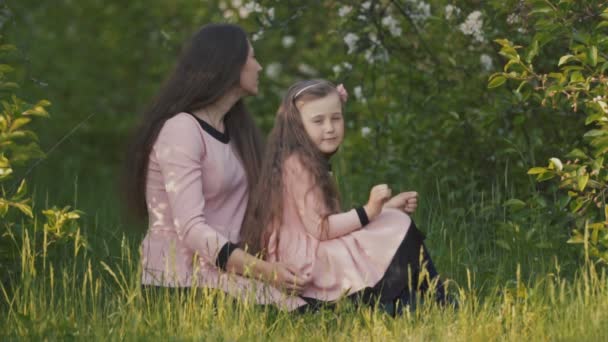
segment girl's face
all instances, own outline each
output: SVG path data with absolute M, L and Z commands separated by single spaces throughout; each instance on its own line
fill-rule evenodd
M 338 95 L 335 91 L 321 98 L 304 101 L 297 101 L 296 106 L 298 107 L 306 132 L 320 151 L 326 154 L 331 154 L 335 152 L 343 141 L 344 133 L 344 124 L 342 112 L 342 104 Z
M 247 60 L 245 64 L 241 70 L 240 79 L 240 87 L 246 94 L 251 95 L 256 95 L 258 92 L 258 74 L 263 69 L 255 57 L 254 51 L 251 45 L 249 43 L 249 51 Z

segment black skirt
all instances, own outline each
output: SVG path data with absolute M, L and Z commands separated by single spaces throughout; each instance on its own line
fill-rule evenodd
M 373 306 L 377 303 L 392 303 L 396 300 L 405 292 L 411 292 L 411 289 L 415 288 L 420 270 L 420 260 L 421 252 L 424 247 L 423 241 L 425 236 L 416 226 L 414 222 L 412 221 L 409 229 L 401 243 L 397 249 L 394 256 L 381 280 L 374 286 L 363 289 L 346 297 L 346 299 L 351 301 L 357 305 L 369 305 Z M 301 297 L 308 303 L 297 310 L 300 312 L 316 311 L 323 307 L 330 308 L 334 306 L 333 302 L 328 302 L 308 297 Z

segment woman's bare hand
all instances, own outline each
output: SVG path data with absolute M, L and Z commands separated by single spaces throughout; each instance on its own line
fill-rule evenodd
M 280 289 L 283 289 L 290 293 L 301 294 L 304 290 L 311 280 L 309 274 L 301 274 L 296 270 L 288 265 L 283 263 L 278 263 L 268 262 L 269 267 L 266 272 L 266 278 L 270 284 Z

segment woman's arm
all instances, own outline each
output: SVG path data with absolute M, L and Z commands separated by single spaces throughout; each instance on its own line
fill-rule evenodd
M 226 268 L 228 271 L 258 279 L 268 283 L 278 288 L 286 289 L 297 293 L 301 293 L 306 285 L 310 282 L 310 279 L 300 276 L 286 264 L 266 262 L 251 255 L 237 247 L 231 254 L 226 263 Z
M 283 265 L 265 262 L 239 249 L 213 227 L 206 222 L 205 213 L 205 200 L 202 183 L 203 174 L 200 160 L 205 154 L 204 141 L 197 127 L 197 123 L 189 117 L 176 117 L 166 122 L 159 135 L 152 151 L 154 153 L 164 179 L 164 184 L 169 200 L 169 206 L 173 215 L 174 223 L 178 236 L 189 248 L 197 252 L 202 259 L 225 270 L 229 270 L 242 275 L 250 273 L 256 276 L 260 275 L 267 281 L 279 287 L 300 291 L 304 282 L 302 278 L 297 279 L 295 275 Z
M 168 199 L 168 203 L 155 203 L 154 199 L 148 204 L 153 211 L 155 205 L 169 207 L 178 237 L 191 249 L 197 252 L 200 257 L 207 262 L 214 264 L 221 247 L 227 243 L 228 239 L 207 223 L 205 213 L 205 198 L 202 183 L 203 174 L 201 160 L 206 152 L 203 138 L 197 127 L 197 123 L 192 117 L 179 115 L 168 120 L 161 130 L 152 150 L 160 169 Z

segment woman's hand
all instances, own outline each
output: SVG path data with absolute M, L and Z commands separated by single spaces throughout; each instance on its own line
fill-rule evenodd
M 264 267 L 264 275 L 267 282 L 277 288 L 285 290 L 290 293 L 301 294 L 305 288 L 311 281 L 310 275 L 306 274 L 306 275 L 299 274 L 298 271 L 286 264 L 282 263 L 266 262 L 266 267 Z
M 385 184 L 381 184 L 373 187 L 370 192 L 370 196 L 368 202 L 364 207 L 369 220 L 373 220 L 381 211 L 384 204 L 391 196 L 391 189 Z
M 414 213 L 417 207 L 418 193 L 414 191 L 408 192 L 403 192 L 393 197 L 384 204 L 384 207 L 398 209 L 403 211 L 406 213 L 410 214 Z

